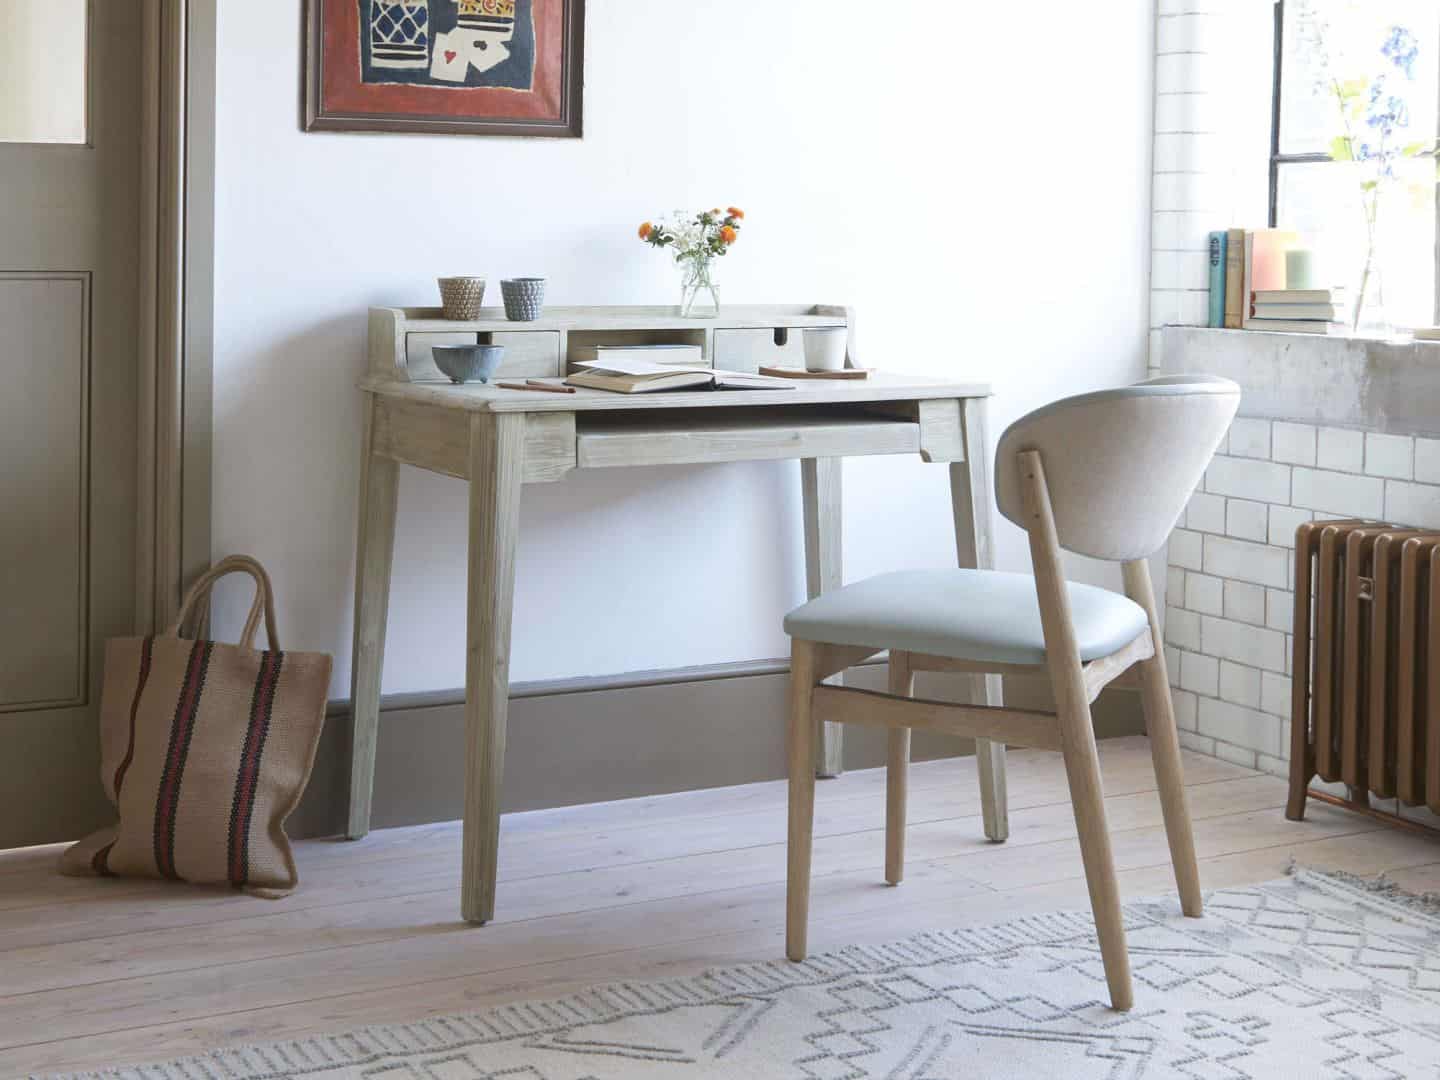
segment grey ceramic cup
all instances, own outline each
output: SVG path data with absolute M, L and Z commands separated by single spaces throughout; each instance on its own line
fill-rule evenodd
M 546 284 L 546 279 L 537 277 L 526 277 L 511 279 L 502 279 L 501 286 L 503 303 L 507 319 L 514 321 L 533 321 L 539 318 L 543 310 Z
M 432 350 L 436 366 L 457 385 L 473 380 L 486 384 L 495 373 L 503 357 L 505 349 L 504 345 L 484 344 L 469 345 L 434 346 Z

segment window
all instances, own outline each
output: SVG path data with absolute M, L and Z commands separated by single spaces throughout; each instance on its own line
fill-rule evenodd
M 1440 0 L 1279 0 L 1275 9 L 1275 66 L 1269 199 L 1271 225 L 1296 230 L 1315 254 L 1325 284 L 1343 284 L 1356 296 L 1370 250 L 1374 249 L 1386 313 L 1398 325 L 1427 325 L 1440 321 L 1440 301 L 1436 288 L 1437 199 L 1435 145 L 1440 132 Z

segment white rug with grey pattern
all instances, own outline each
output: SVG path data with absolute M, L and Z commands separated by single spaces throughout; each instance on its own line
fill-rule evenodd
M 1126 907 L 1137 1004 L 1129 1015 L 1111 1012 L 1089 912 L 1047 915 L 982 929 L 926 934 L 886 946 L 845 949 L 798 965 L 780 962 L 716 970 L 692 979 L 648 984 L 612 984 L 560 1000 L 514 1004 L 471 1015 L 214 1053 L 168 1064 L 116 1070 L 103 1075 L 144 1080 L 255 1080 L 282 1077 L 328 1080 L 685 1080 L 698 1077 L 923 1080 L 964 1077 L 1131 1080 L 1135 1078 L 1440 1078 L 1440 904 L 1336 876 L 1301 870 L 1284 880 L 1209 894 L 1205 919 L 1185 920 L 1172 900 L 1142 901 Z

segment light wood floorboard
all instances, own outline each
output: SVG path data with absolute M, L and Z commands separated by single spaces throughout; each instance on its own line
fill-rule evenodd
M 158 1059 L 225 1045 L 337 1031 L 365 1023 L 396 1022 L 570 991 L 599 982 L 690 975 L 711 965 L 776 959 L 783 954 L 785 784 L 779 782 L 507 816 L 503 819 L 497 922 L 470 928 L 458 919 L 459 831 L 457 823 L 382 831 L 354 844 L 310 840 L 297 845 L 303 884 L 295 896 L 279 902 L 151 883 L 59 878 L 52 871 L 58 848 L 0 852 L 0 1077 Z M 975 925 L 1088 903 L 1062 762 L 1057 754 L 1019 750 L 1010 755 L 1011 841 L 1001 846 L 984 841 L 973 758 L 916 764 L 911 771 L 906 883 L 884 887 L 884 768 L 817 785 L 811 952 L 944 927 Z M 1184 756 L 1204 888 L 1278 878 L 1291 862 L 1390 878 L 1417 891 L 1440 889 L 1440 843 L 1317 804 L 1300 824 L 1283 819 L 1284 782 L 1197 755 Z M 1133 737 L 1100 744 L 1108 813 L 1123 896 L 1176 895 L 1147 742 Z

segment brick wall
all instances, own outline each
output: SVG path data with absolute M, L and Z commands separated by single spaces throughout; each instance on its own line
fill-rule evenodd
M 1440 529 L 1440 440 L 1241 416 L 1236 420 L 1169 544 L 1165 628 L 1168 660 L 1182 742 L 1192 749 L 1283 776 L 1288 768 L 1295 527 L 1303 521 L 1328 517 L 1367 517 Z

